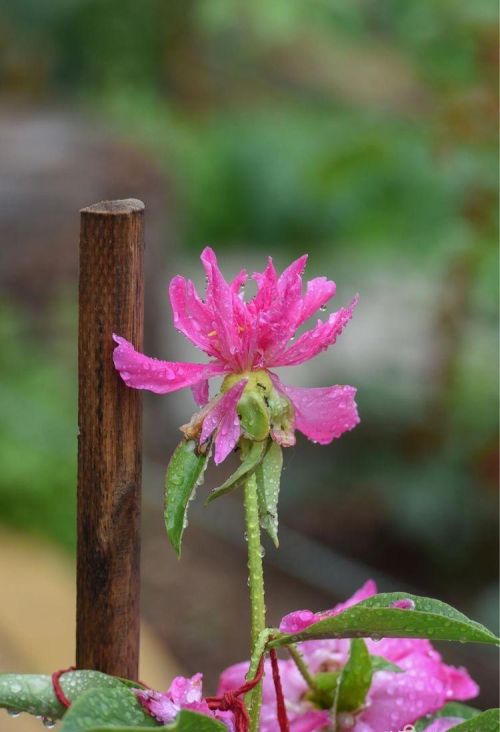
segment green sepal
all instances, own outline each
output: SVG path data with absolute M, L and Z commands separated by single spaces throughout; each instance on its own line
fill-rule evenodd
M 157 721 L 143 709 L 132 691 L 121 684 L 117 687 L 93 689 L 88 690 L 75 701 L 67 711 L 63 718 L 61 732 L 83 732 L 90 729 L 110 727 L 150 727 L 158 726 Z
M 343 669 L 340 677 L 337 704 L 337 710 L 340 712 L 353 712 L 360 708 L 364 702 L 372 681 L 372 662 L 365 642 L 361 639 L 352 639 L 350 646 L 350 654 L 347 662 Z
M 165 504 L 164 515 L 166 531 L 169 539 L 178 556 L 180 557 L 183 534 L 187 524 L 187 510 L 189 501 L 193 499 L 196 487 L 203 481 L 203 477 L 209 457 L 209 453 L 201 453 L 197 451 L 197 443 L 193 440 L 182 440 L 175 449 L 167 468 L 165 483 Z
M 207 498 L 206 503 L 207 504 L 236 488 L 238 484 L 247 479 L 252 472 L 254 472 L 257 466 L 263 458 L 267 445 L 267 441 L 251 442 L 247 453 L 236 471 L 220 486 L 214 489 Z
M 352 637 L 356 638 L 365 637 L 426 638 L 430 640 L 440 640 L 483 643 L 495 645 L 499 644 L 499 639 L 484 626 L 470 619 L 450 606 L 438 600 L 401 593 L 381 593 L 361 602 L 336 615 L 317 622 L 297 633 L 280 635 L 269 642 L 268 647 L 276 647 L 311 640 Z M 408 598 L 414 602 L 414 609 L 403 610 L 392 606 L 395 601 Z
M 283 463 L 282 447 L 272 439 L 269 447 L 256 470 L 257 489 L 259 508 L 259 517 L 262 528 L 266 530 L 277 548 L 279 544 L 278 535 L 278 504 L 281 474 Z
M 371 659 L 372 667 L 373 672 L 380 671 L 386 671 L 396 673 L 403 673 L 406 671 L 404 669 L 380 656 L 375 655 L 371 655 Z
M 53 720 L 60 719 L 67 710 L 61 705 L 54 694 L 52 680 L 49 675 L 15 674 L 0 674 L 0 708 L 4 708 L 18 712 L 25 712 Z M 60 677 L 60 685 L 66 697 L 74 703 L 83 694 L 91 690 L 103 689 L 107 692 L 112 688 L 119 687 L 123 688 L 133 683 L 97 671 L 89 670 L 68 671 Z
M 341 672 L 336 672 L 320 672 L 314 676 L 314 682 L 315 688 L 307 692 L 306 697 L 315 706 L 321 709 L 330 709 L 334 703 Z
M 269 410 L 265 400 L 265 396 L 257 391 L 252 391 L 246 389 L 241 396 L 237 406 L 237 410 L 240 420 L 243 436 L 248 439 L 254 441 L 262 441 L 269 435 L 270 425 L 270 419 Z

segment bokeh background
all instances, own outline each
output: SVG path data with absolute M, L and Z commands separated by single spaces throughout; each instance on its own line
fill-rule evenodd
M 301 0 L 4 0 L 0 4 L 0 151 L 1 305 L 0 530 L 10 579 L 2 582 L 0 661 L 28 672 L 31 659 L 28 649 L 48 618 L 41 609 L 59 561 L 69 570 L 63 584 L 72 609 L 75 531 L 77 255 L 79 208 L 104 198 L 139 197 L 147 206 L 146 347 L 149 354 L 172 359 L 190 357 L 189 347 L 172 328 L 165 288 L 178 271 L 204 285 L 197 257 L 206 242 L 215 246 L 226 274 L 262 268 L 270 253 L 280 267 L 307 250 L 310 276 L 324 274 L 337 281 L 337 307 L 362 294 L 355 318 L 332 351 L 286 375 L 291 384 L 351 383 L 359 388 L 360 427 L 327 448 L 303 440 L 287 455 L 281 498 L 281 549 L 266 548 L 269 622 L 298 607 L 326 608 L 352 592 L 370 575 L 382 590 L 402 588 L 443 598 L 494 629 L 498 617 L 497 508 L 498 423 L 497 84 L 497 9 L 491 1 Z M 174 559 L 162 526 L 162 491 L 164 467 L 194 406 L 189 394 L 146 398 L 142 613 L 158 649 L 186 674 L 202 669 L 211 690 L 222 667 L 247 656 L 246 572 L 239 494 L 203 509 L 201 499 L 193 508 L 181 563 Z M 486 648 L 443 646 L 449 661 L 466 664 L 482 685 L 482 704 L 496 705 L 496 656 Z M 48 556 L 36 573 L 44 578 L 18 635 L 12 629 L 33 557 Z M 71 635 L 73 619 L 69 609 L 46 640 L 54 657 L 62 632 Z M 219 478 L 211 472 L 204 491 Z

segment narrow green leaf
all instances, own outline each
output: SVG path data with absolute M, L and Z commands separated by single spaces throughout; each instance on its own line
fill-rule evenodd
M 337 710 L 341 712 L 345 711 L 348 712 L 354 711 L 360 708 L 364 702 L 372 681 L 372 664 L 368 650 L 364 641 L 360 639 L 354 639 L 351 641 L 349 658 L 343 669 L 340 678 L 337 705 Z
M 460 724 L 453 728 L 453 732 L 499 732 L 500 728 L 500 709 L 497 708 L 486 711 Z
M 441 709 L 434 713 L 426 715 L 415 722 L 415 732 L 423 732 L 429 727 L 432 722 L 442 717 L 450 717 L 465 720 L 471 719 L 479 715 L 481 711 L 459 702 L 451 702 L 444 705 Z
M 231 491 L 241 482 L 247 479 L 262 459 L 267 445 L 267 441 L 250 442 L 250 448 L 246 456 L 236 471 L 220 486 L 211 492 L 206 502 L 207 504 L 218 498 L 222 495 Z
M 61 718 L 66 710 L 58 701 L 54 693 L 51 677 L 47 675 L 15 674 L 0 674 L 0 707 L 28 713 L 54 720 Z M 62 689 L 67 698 L 74 702 L 84 693 L 90 689 L 96 689 L 103 688 L 107 690 L 111 688 L 121 687 L 132 682 L 113 677 L 97 671 L 80 670 L 66 673 L 59 678 Z
M 281 472 L 282 472 L 283 460 L 282 448 L 278 443 L 272 440 L 270 445 L 261 462 L 257 467 L 256 471 L 257 487 L 259 506 L 259 513 L 261 525 L 268 533 L 277 548 L 279 544 L 278 535 L 278 506 Z
M 168 465 L 165 484 L 165 506 L 164 515 L 167 534 L 178 556 L 180 556 L 183 533 L 187 524 L 187 510 L 189 502 L 193 498 L 196 487 L 202 482 L 205 469 L 209 458 L 209 454 L 199 454 L 196 449 L 197 445 L 194 440 L 182 440 L 176 448 Z
M 143 709 L 133 693 L 121 684 L 116 687 L 93 689 L 88 690 L 77 699 L 68 710 L 64 716 L 60 732 L 83 732 L 90 729 L 112 727 L 132 727 L 136 726 L 150 728 L 159 724 Z
M 498 644 L 500 640 L 485 627 L 469 618 L 441 601 L 400 593 L 384 593 L 372 597 L 336 615 L 320 621 L 298 633 L 280 636 L 269 642 L 269 647 L 276 647 L 308 640 L 317 639 L 358 637 L 411 637 L 441 640 Z M 394 601 L 408 599 L 414 603 L 414 609 L 404 610 L 392 607 Z
M 372 668 L 373 672 L 380 671 L 387 671 L 395 673 L 404 673 L 404 669 L 380 656 L 375 655 L 371 655 Z

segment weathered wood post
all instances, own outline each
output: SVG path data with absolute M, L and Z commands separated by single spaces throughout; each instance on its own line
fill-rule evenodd
M 141 456 L 142 448 L 140 392 L 126 387 L 114 369 L 112 359 L 113 344 L 112 333 L 118 333 L 142 350 L 143 332 L 143 221 L 144 204 L 138 199 L 99 202 L 81 210 L 79 304 L 79 406 L 77 536 L 77 613 L 76 658 L 77 667 L 97 670 L 136 680 L 138 676 L 139 644 L 139 591 Z

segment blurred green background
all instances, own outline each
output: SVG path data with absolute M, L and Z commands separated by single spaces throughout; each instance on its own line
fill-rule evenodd
M 183 358 L 184 346 L 172 333 L 164 289 L 176 271 L 199 277 L 196 259 L 204 243 L 211 242 L 228 274 L 243 266 L 261 269 L 269 253 L 282 265 L 303 252 L 309 252 L 310 276 L 324 274 L 338 281 L 337 307 L 359 290 L 362 297 L 355 318 L 332 352 L 286 378 L 300 384 L 352 383 L 358 387 L 362 425 L 328 449 L 302 441 L 288 460 L 281 503 L 281 523 L 340 560 L 331 568 L 331 592 L 297 577 L 292 543 L 285 547 L 279 582 L 294 582 L 290 608 L 355 589 L 340 561 L 347 557 L 358 570 L 442 597 L 493 626 L 497 618 L 498 302 L 497 9 L 490 0 L 404 0 L 253 0 L 6 0 L 0 3 L 0 125 L 5 157 L 0 174 L 0 217 L 6 232 L 2 257 L 0 476 L 1 520 L 74 549 L 76 425 L 76 275 L 78 208 L 104 197 L 141 196 L 149 207 L 147 351 L 160 357 Z M 163 468 L 176 441 L 176 426 L 189 417 L 190 400 L 147 398 L 146 455 Z M 147 586 L 143 607 L 187 666 L 201 643 L 197 613 L 185 620 L 188 640 L 179 641 L 156 612 Z M 209 645 L 199 651 L 207 667 L 234 660 L 232 648 L 221 654 Z M 492 667 L 474 650 L 465 660 L 482 680 L 491 679 Z M 145 583 L 151 572 L 148 557 L 162 564 L 169 547 L 161 543 L 161 554 L 146 548 Z M 145 491 L 160 514 L 161 483 Z M 208 512 L 194 531 L 215 532 Z M 171 566 L 176 583 L 187 583 L 177 565 Z M 232 538 L 219 532 L 220 549 Z

